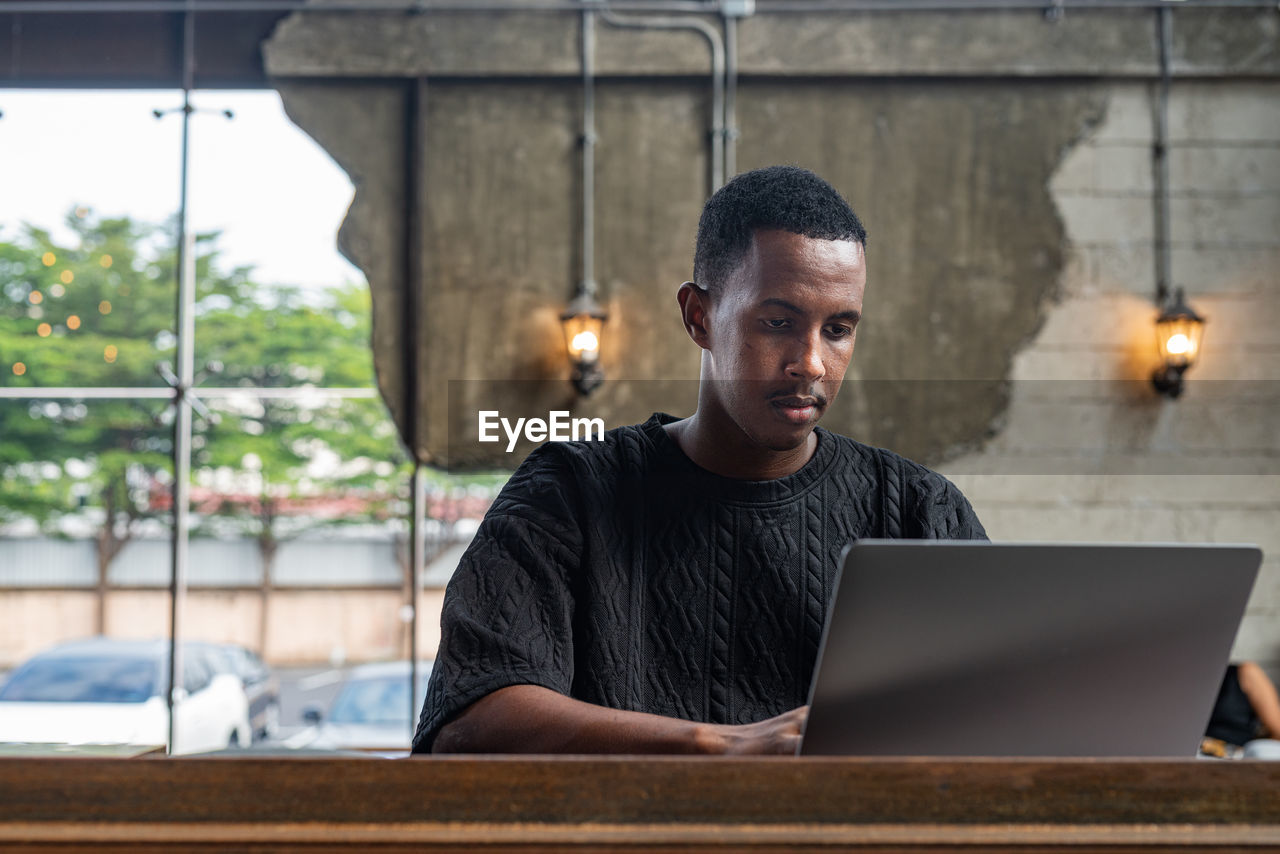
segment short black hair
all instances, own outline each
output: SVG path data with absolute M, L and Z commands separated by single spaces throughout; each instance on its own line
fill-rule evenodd
M 705 204 L 699 223 L 694 260 L 694 282 L 716 294 L 749 249 L 755 232 L 759 230 L 784 230 L 813 239 L 856 241 L 865 247 L 867 236 L 863 225 L 848 203 L 832 185 L 811 171 L 799 167 L 778 165 L 741 173 L 719 189 Z

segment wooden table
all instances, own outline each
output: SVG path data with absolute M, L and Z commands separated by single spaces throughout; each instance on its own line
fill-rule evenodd
M 776 851 L 1068 850 L 1072 851 L 1280 849 L 1280 763 L 1194 761 L 605 758 L 360 759 L 227 757 L 170 759 L 0 758 L 0 850 L 68 851 L 94 847 L 128 851 L 189 850 L 281 851 L 564 850 L 683 851 L 701 849 Z

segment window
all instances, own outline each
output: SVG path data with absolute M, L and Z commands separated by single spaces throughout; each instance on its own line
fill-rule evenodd
M 199 92 L 192 95 L 189 213 L 194 263 L 192 337 L 185 341 L 176 321 L 179 272 L 177 230 L 182 96 L 180 92 L 41 92 L 0 92 L 0 178 L 11 218 L 0 218 L 0 675 L 39 654 L 89 636 L 157 642 L 170 633 L 175 471 L 189 470 L 189 525 L 179 532 L 178 636 L 185 640 L 240 645 L 263 655 L 257 675 L 240 672 L 233 657 L 183 651 L 180 679 L 191 695 L 223 672 L 238 675 L 254 738 L 282 738 L 302 726 L 301 705 L 331 701 L 351 665 L 370 660 L 406 659 L 410 650 L 407 578 L 411 467 L 377 392 L 372 363 L 369 294 L 361 273 L 338 255 L 333 240 L 353 190 L 344 174 L 285 117 L 274 92 Z M 129 703 L 164 696 L 168 654 L 158 670 L 114 664 L 91 672 L 68 659 L 43 673 L 44 696 Z M 211 729 L 176 739 L 181 751 L 247 743 L 235 709 L 180 716 L 175 725 Z M 16 671 L 0 698 L 0 739 L 72 741 L 76 734 L 6 729 L 5 702 L 33 695 L 35 682 Z M 464 489 L 441 477 L 436 487 L 454 532 L 455 509 L 492 496 L 501 479 L 470 479 Z M 181 405 L 175 394 L 180 346 L 194 351 L 194 380 Z M 190 443 L 184 441 L 178 407 L 190 405 Z M 164 737 L 149 721 L 147 742 Z M 399 701 L 409 710 L 406 674 Z

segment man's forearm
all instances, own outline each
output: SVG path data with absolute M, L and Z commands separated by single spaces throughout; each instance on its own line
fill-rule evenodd
M 807 709 L 799 709 L 754 725 L 728 726 L 701 723 L 640 712 L 611 709 L 576 700 L 539 686 L 519 685 L 500 689 L 473 704 L 440 731 L 431 749 L 436 753 L 575 753 L 654 754 L 794 753 Z
M 1239 665 L 1237 673 L 1240 686 L 1254 711 L 1270 738 L 1280 738 L 1280 697 L 1274 684 L 1260 666 L 1253 662 L 1243 662 Z

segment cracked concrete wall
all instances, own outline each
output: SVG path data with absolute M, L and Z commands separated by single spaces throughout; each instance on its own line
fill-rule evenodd
M 370 103 L 404 98 L 405 80 L 362 80 L 371 75 L 429 73 L 421 119 L 421 279 L 420 420 L 413 443 L 423 460 L 456 468 L 515 465 L 523 455 L 476 442 L 476 412 L 484 408 L 533 415 L 561 408 L 614 425 L 642 419 L 653 409 L 687 413 L 693 406 L 698 355 L 678 324 L 673 291 L 689 275 L 697 215 L 708 192 L 709 81 L 695 76 L 708 56 L 698 34 L 600 30 L 600 66 L 641 76 L 599 83 L 596 271 L 611 318 L 601 360 L 611 381 L 589 400 L 574 399 L 556 319 L 580 273 L 579 81 L 574 77 L 577 18 L 538 15 L 357 18 L 300 14 L 284 23 L 266 49 L 289 111 L 347 166 L 359 191 L 342 242 L 354 253 L 349 234 L 382 235 L 378 269 L 365 268 L 374 292 L 377 361 L 386 396 L 402 412 L 405 393 L 399 341 L 406 264 L 391 245 L 404 226 L 402 146 L 406 127 L 365 121 Z M 859 75 L 866 56 L 856 45 L 883 38 L 885 22 L 854 15 L 743 22 L 744 68 L 769 72 L 741 79 L 739 167 L 794 161 L 825 175 L 849 197 L 872 231 L 872 311 L 861 337 L 853 379 L 826 422 L 833 428 L 932 462 L 985 440 L 1005 407 L 1008 367 L 1016 348 L 1040 326 L 1039 307 L 1057 285 L 1064 235 L 1045 188 L 1061 154 L 1101 116 L 1104 98 L 1093 86 L 1032 81 L 1018 87 L 982 80 L 867 80 Z M 896 26 L 927 24 L 910 42 L 918 61 L 939 64 L 928 46 L 945 37 L 945 19 L 910 16 Z M 1150 39 L 1127 14 L 1115 50 L 1130 64 Z M 970 57 L 952 57 L 959 72 L 976 62 L 1002 63 L 988 43 L 977 43 Z M 834 26 L 852 41 L 841 50 L 818 54 L 803 47 L 826 39 Z M 1038 38 L 1049 32 L 1036 17 L 996 18 L 1001 32 L 1029 25 Z M 842 78 L 794 79 L 796 70 L 827 74 L 842 61 Z M 1077 39 L 1107 23 L 1092 17 L 1072 31 Z M 763 50 L 760 34 L 782 36 L 772 56 Z M 974 329 L 985 329 L 986 349 L 967 346 Z M 789 74 L 771 72 L 782 54 Z M 376 144 L 377 134 L 396 135 L 386 146 Z
M 698 82 L 603 82 L 598 91 L 597 276 L 611 317 L 601 361 L 611 381 L 587 401 L 573 398 L 557 318 L 581 272 L 577 86 L 549 81 L 443 81 L 428 83 L 422 126 L 423 146 L 421 261 L 424 279 L 419 366 L 423 379 L 419 446 L 426 459 L 456 468 L 515 464 L 522 456 L 476 442 L 476 412 L 482 408 L 531 415 L 562 408 L 615 425 L 640 420 L 653 410 L 691 411 L 699 354 L 679 325 L 674 294 L 679 282 L 691 277 L 693 234 L 706 191 L 706 92 Z M 1101 116 L 1105 98 L 1093 86 L 1032 84 L 1011 92 L 997 84 L 884 83 L 852 86 L 749 81 L 740 89 L 741 169 L 783 161 L 808 166 L 835 183 L 859 211 L 871 233 L 868 311 L 848 385 L 825 422 L 832 428 L 931 461 L 984 441 L 1005 406 L 1004 380 L 1016 350 L 1041 324 L 1041 305 L 1057 286 L 1064 234 L 1045 186 L 1062 153 Z M 290 113 L 349 169 L 358 192 L 341 241 L 374 287 L 377 362 L 388 400 L 402 401 L 401 345 L 403 188 L 397 185 L 404 129 L 390 113 L 404 95 L 391 86 L 379 88 L 292 82 L 280 86 Z M 922 141 L 949 138 L 942 148 Z

